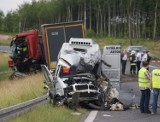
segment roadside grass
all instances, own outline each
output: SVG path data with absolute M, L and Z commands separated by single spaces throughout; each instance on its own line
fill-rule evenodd
M 11 39 L 13 34 L 8 33 L 4 33 L 0 32 L 0 45 L 10 45 Z
M 12 71 L 11 70 L 8 66 L 9 54 L 8 53 L 4 53 L 0 52 L 1 59 L 0 60 L 0 81 L 7 78 L 11 75 Z
M 103 47 L 107 45 L 119 45 L 123 48 L 121 49 L 124 49 L 129 46 L 130 46 L 130 43 L 128 38 L 113 38 L 106 37 L 102 38 L 94 38 L 96 41 L 100 46 L 101 47 Z M 131 45 L 143 46 L 148 49 L 155 49 L 153 48 L 157 45 L 158 41 L 149 40 L 141 39 L 132 39 L 132 43 L 134 43 Z
M 8 71 L 4 72 L 0 72 L 0 82 L 5 79 L 8 79 L 11 74 L 12 74 L 12 70 L 11 69 Z
M 1 59 L 0 60 L 0 73 L 1 71 L 5 71 L 9 70 L 8 63 L 9 58 L 10 60 L 9 55 L 8 53 L 4 53 L 0 52 Z
M 41 73 L 37 73 L 37 74 L 29 76 L 25 78 L 21 79 L 10 80 L 6 80 L 0 81 L 0 108 L 2 108 L 10 106 L 26 101 L 37 97 L 42 95 L 47 92 L 43 89 L 44 83 L 43 85 L 43 81 L 42 83 L 43 79 L 44 79 L 42 74 Z
M 52 105 L 48 103 L 49 104 L 44 104 L 40 106 L 38 106 L 34 108 L 27 113 L 26 113 L 21 116 L 15 118 L 8 122 L 79 122 L 82 116 L 87 110 L 85 109 L 79 109 L 78 113 L 79 112 L 82 114 L 80 115 L 73 115 L 70 113 L 75 112 L 73 110 L 68 108 L 64 106 L 58 107 L 53 107 L 53 105 Z
M 9 46 L 11 42 L 11 40 L 9 39 L 5 40 L 0 40 L 0 45 L 4 45 Z
M 133 40 L 132 39 L 133 45 L 142 46 L 143 46 L 147 49 L 145 50 L 149 50 L 152 56 L 155 57 L 160 58 L 160 42 L 158 41 L 151 40 L 141 39 L 134 39 Z M 99 44 L 101 49 L 103 49 L 104 46 L 111 45 L 120 45 L 122 50 L 126 49 L 129 45 L 130 47 L 130 43 L 128 38 L 113 38 L 106 37 L 102 38 L 94 38 L 95 41 Z
M 102 38 L 94 38 L 94 39 L 100 46 L 102 50 L 104 46 L 111 45 L 121 45 L 121 48 L 127 47 L 128 44 L 129 46 L 129 41 L 127 39 L 113 38 L 106 37 Z

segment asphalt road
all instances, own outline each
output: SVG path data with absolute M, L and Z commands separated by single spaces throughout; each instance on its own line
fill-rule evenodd
M 135 108 L 137 109 L 131 109 L 124 111 L 90 111 L 86 117 L 81 120 L 81 122 L 159 122 L 160 120 L 160 108 L 158 108 L 158 113 L 157 115 L 145 114 L 141 114 L 139 110 L 139 108 Z M 119 87 L 117 88 L 120 94 L 120 101 L 121 99 L 124 104 L 130 103 L 133 96 L 135 95 L 135 99 L 133 100 L 134 104 L 135 104 L 139 105 L 140 97 L 140 92 L 138 86 L 137 79 L 137 75 L 130 76 L 129 74 L 130 74 L 129 70 L 130 68 L 129 63 L 128 61 L 126 71 L 126 75 L 121 77 L 121 87 Z M 156 63 L 150 63 L 150 65 L 149 70 L 151 71 L 157 67 L 159 65 Z M 151 95 L 150 104 L 152 103 L 152 97 Z M 160 98 L 158 104 L 160 105 Z
M 10 47 L 8 46 L 0 46 L 0 52 L 6 52 L 11 53 Z

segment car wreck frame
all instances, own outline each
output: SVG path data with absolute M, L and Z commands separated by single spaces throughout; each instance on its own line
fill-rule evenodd
M 123 104 L 123 103 L 118 100 L 119 95 L 118 91 L 114 88 L 112 86 L 109 80 L 102 70 L 102 64 L 107 65 L 105 66 L 110 67 L 110 65 L 105 62 L 105 61 L 101 59 L 101 54 L 100 50 L 99 45 L 90 39 L 84 39 L 72 38 L 69 43 L 65 43 L 63 44 L 58 56 L 58 61 L 56 69 L 54 73 L 52 74 L 49 70 L 47 66 L 43 65 L 41 67 L 45 77 L 45 82 L 48 86 L 45 87 L 49 89 L 49 93 L 50 97 L 54 104 L 58 105 L 59 106 L 65 104 L 72 106 L 79 104 L 85 104 L 85 106 L 88 106 L 95 109 L 112 110 L 125 110 L 126 108 Z M 85 49 L 87 51 L 81 51 Z M 120 106 L 122 107 L 117 107 Z

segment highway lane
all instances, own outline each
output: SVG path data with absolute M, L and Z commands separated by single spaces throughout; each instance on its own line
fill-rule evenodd
M 9 46 L 4 46 L 0 45 L 0 52 L 6 52 L 11 53 L 11 50 Z

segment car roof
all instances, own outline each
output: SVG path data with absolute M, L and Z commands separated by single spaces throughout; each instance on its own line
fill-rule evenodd
M 140 48 L 140 51 L 145 51 L 147 50 L 143 47 L 145 46 L 129 46 L 128 45 L 127 50 L 133 50 L 133 48 L 136 48 L 139 50 Z M 134 50 L 135 50 L 136 49 L 134 49 Z
M 142 46 L 128 46 L 131 47 L 144 47 Z

